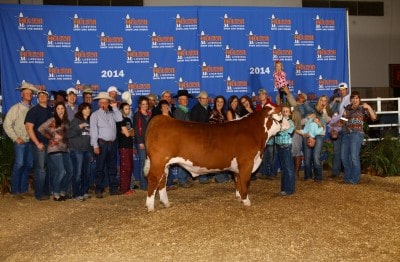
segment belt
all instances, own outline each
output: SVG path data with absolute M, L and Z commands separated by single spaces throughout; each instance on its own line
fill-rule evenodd
M 98 140 L 99 143 L 103 143 L 110 144 L 114 143 L 114 141 L 110 141 L 104 140 L 100 138 Z

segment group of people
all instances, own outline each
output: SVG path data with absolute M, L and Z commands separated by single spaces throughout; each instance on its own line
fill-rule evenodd
M 281 190 L 279 194 L 285 196 L 295 193 L 295 177 L 298 177 L 303 159 L 305 164 L 304 179 L 322 180 L 322 170 L 321 151 L 326 138 L 330 137 L 334 144 L 334 159 L 332 171 L 332 178 L 339 177 L 343 163 L 344 173 L 344 183 L 359 184 L 361 170 L 359 156 L 363 135 L 363 123 L 368 118 L 375 120 L 377 115 L 369 105 L 360 101 L 360 94 L 355 91 L 349 96 L 347 83 L 338 84 L 339 95 L 331 101 L 324 95 L 318 98 L 315 106 L 311 106 L 305 93 L 298 93 L 296 99 L 291 93 L 286 82 L 279 89 L 275 105 L 265 89 L 260 89 L 255 104 L 252 98 L 246 95 L 240 97 L 233 95 L 226 100 L 224 96 L 219 95 L 213 99 L 209 98 L 207 92 L 202 91 L 196 96 L 197 102 L 192 108 L 188 107 L 189 99 L 194 97 L 186 90 L 179 90 L 174 97 L 170 91 L 163 91 L 158 102 L 158 96 L 154 94 L 139 97 L 137 107 L 132 111 L 132 95 L 128 92 L 120 93 L 116 87 L 112 86 L 105 92 L 100 92 L 94 97 L 90 87 L 84 87 L 82 94 L 82 103 L 77 104 L 77 91 L 74 87 L 63 91 L 53 92 L 55 102 L 53 106 L 49 106 L 49 92 L 38 89 L 25 81 L 21 86 L 21 101 L 10 108 L 4 121 L 4 130 L 14 142 L 15 161 L 12 173 L 12 194 L 20 200 L 28 190 L 28 178 L 33 166 L 34 174 L 34 195 L 37 200 L 44 200 L 52 197 L 56 202 L 72 198 L 83 201 L 89 198 L 89 189 L 93 187 L 96 198 L 102 198 L 108 186 L 110 195 L 133 194 L 134 185 L 130 182 L 133 172 L 133 155 L 137 154 L 139 161 L 138 187 L 143 190 L 147 190 L 147 181 L 143 171 L 146 158 L 145 135 L 148 124 L 154 116 L 161 114 L 184 121 L 193 121 L 214 124 L 237 120 L 263 108 L 267 105 L 282 106 L 282 115 L 290 122 L 290 128 L 282 131 L 268 140 L 259 170 L 252 175 L 252 179 L 262 178 L 273 179 L 277 176 L 277 162 L 281 165 Z M 177 185 L 186 188 L 193 186 L 193 179 L 185 169 L 179 166 L 171 166 L 167 182 L 167 190 L 175 189 Z M 199 176 L 199 184 L 206 184 L 214 180 L 218 183 L 225 183 L 233 181 L 229 171 Z M 33 94 L 37 95 L 38 105 L 32 105 Z M 177 174 L 175 182 L 172 175 L 173 171 Z

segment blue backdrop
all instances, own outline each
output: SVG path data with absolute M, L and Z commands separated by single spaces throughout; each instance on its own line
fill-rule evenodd
M 4 113 L 21 98 L 15 89 L 24 81 L 30 82 L 40 89 L 56 90 L 74 87 L 81 91 L 84 84 L 91 84 L 95 92 L 104 91 L 111 85 L 117 86 L 120 91 L 129 90 L 134 96 L 145 95 L 150 92 L 158 94 L 167 89 L 174 93 L 179 89 L 186 89 L 194 95 L 205 89 L 212 97 L 221 94 L 225 96 L 252 94 L 263 86 L 273 98 L 276 94 L 273 85 L 274 60 L 282 60 L 292 92 L 306 92 L 311 99 L 323 94 L 330 95 L 340 82 L 349 82 L 349 73 L 347 32 L 347 15 L 345 9 L 277 8 L 263 7 L 96 7 L 17 5 L 0 5 L 0 43 L 1 81 Z

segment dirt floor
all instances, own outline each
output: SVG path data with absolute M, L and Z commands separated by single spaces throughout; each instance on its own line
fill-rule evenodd
M 149 213 L 145 207 L 145 192 L 139 191 L 130 196 L 106 196 L 102 199 L 93 198 L 83 202 L 69 200 L 65 202 L 45 201 L 38 202 L 30 195 L 19 201 L 8 195 L 0 197 L 0 261 L 400 261 L 400 177 L 384 178 L 365 175 L 360 185 L 353 186 L 326 180 L 320 183 L 297 180 L 295 195 L 283 197 L 276 195 L 280 187 L 280 180 L 259 180 L 251 182 L 250 195 L 252 207 L 245 207 L 234 199 L 234 184 L 214 184 L 202 185 L 195 183 L 194 187 L 187 189 L 181 188 L 168 192 L 171 208 L 163 208 L 157 199 L 155 212 Z

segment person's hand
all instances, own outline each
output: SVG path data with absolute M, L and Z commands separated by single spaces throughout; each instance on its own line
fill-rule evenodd
M 112 108 L 117 107 L 118 103 L 117 105 L 117 101 L 113 100 L 110 102 L 111 107 L 114 107 Z
M 24 140 L 19 137 L 18 137 L 16 141 L 16 143 L 20 145 L 24 143 Z
M 97 147 L 93 148 L 93 150 L 95 155 L 99 155 L 100 153 L 100 148 L 98 147 Z

